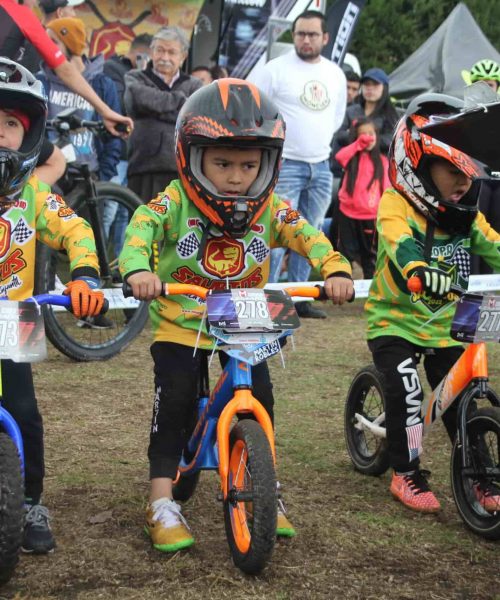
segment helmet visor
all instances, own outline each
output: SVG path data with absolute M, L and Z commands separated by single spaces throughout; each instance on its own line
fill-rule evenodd
M 441 142 L 444 146 L 448 145 L 476 164 L 477 168 L 483 173 L 474 177 L 490 178 L 498 175 L 492 172 L 500 172 L 500 153 L 498 149 L 498 139 L 500 139 L 500 101 L 485 107 L 480 107 L 428 124 L 420 129 L 422 135 L 434 140 L 435 143 Z M 449 160 L 449 156 L 443 156 Z

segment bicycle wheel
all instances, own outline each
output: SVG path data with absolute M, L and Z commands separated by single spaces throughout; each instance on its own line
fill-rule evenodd
M 190 499 L 194 493 L 198 483 L 200 474 L 200 471 L 196 471 L 193 475 L 187 476 L 180 475 L 177 481 L 173 486 L 173 500 L 180 501 L 184 502 Z
M 148 318 L 148 302 L 137 303 L 136 308 L 126 308 L 135 304 L 124 301 L 120 280 L 114 282 L 109 278 L 102 281 L 102 286 L 111 307 L 106 315 L 86 320 L 77 320 L 67 311 L 59 307 L 43 306 L 43 312 L 47 337 L 57 349 L 70 358 L 79 361 L 105 360 L 117 354 L 131 342 L 142 330 Z M 40 243 L 37 247 L 37 268 L 35 280 L 36 293 L 46 293 L 52 291 L 60 294 L 71 277 L 68 258 L 66 252 L 57 252 Z M 105 206 L 113 209 L 127 223 L 138 206 L 142 204 L 137 196 L 127 188 L 108 182 L 98 182 L 96 187 L 99 201 L 99 215 L 102 220 Z M 88 214 L 85 197 L 81 192 L 72 196 L 69 202 L 78 215 L 88 220 Z M 115 253 L 113 240 L 115 231 L 111 228 L 108 238 L 108 264 L 118 275 L 117 264 L 117 250 Z
M 233 426 L 230 437 L 230 454 L 228 484 L 228 496 L 224 504 L 224 517 L 227 538 L 234 563 L 244 572 L 250 574 L 257 574 L 264 568 L 271 556 L 276 538 L 277 514 L 277 506 L 276 477 L 271 449 L 265 433 L 257 422 L 246 419 Z
M 456 439 L 452 450 L 451 465 L 451 480 L 453 496 L 459 513 L 466 525 L 477 534 L 485 538 L 495 540 L 500 538 L 500 504 L 495 512 L 487 511 L 477 495 L 476 484 L 478 480 L 485 481 L 500 487 L 500 407 L 484 407 L 474 412 L 467 422 L 466 427 L 466 438 L 464 442 L 468 465 L 465 469 L 462 460 L 462 447 Z
M 380 426 L 384 427 L 384 396 L 381 375 L 373 365 L 369 365 L 359 371 L 352 382 L 345 402 L 344 429 L 347 451 L 355 468 L 362 473 L 369 475 L 381 475 L 389 468 L 389 459 L 386 439 L 377 436 L 368 429 L 359 428 L 356 413 Z
M 9 581 L 17 564 L 22 540 L 22 534 L 24 511 L 24 488 L 18 451 L 12 439 L 5 433 L 0 433 L 0 584 Z

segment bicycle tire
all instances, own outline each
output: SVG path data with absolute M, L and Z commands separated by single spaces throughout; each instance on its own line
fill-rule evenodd
M 174 500 L 183 502 L 187 501 L 191 498 L 194 493 L 198 483 L 200 475 L 200 471 L 197 471 L 193 474 L 188 476 L 186 475 L 180 475 L 176 482 L 173 486 L 173 498 Z
M 277 504 L 276 477 L 270 444 L 262 428 L 256 421 L 245 419 L 234 425 L 230 435 L 230 453 L 228 483 L 228 496 L 224 503 L 224 518 L 227 538 L 234 564 L 245 573 L 254 575 L 260 573 L 269 561 L 272 554 L 276 538 L 277 514 Z M 236 493 L 246 493 L 252 500 L 238 500 Z
M 7 434 L 2 432 L 0 436 L 0 584 L 6 583 L 11 577 L 17 564 L 22 540 L 24 509 L 24 488 L 19 455 L 15 444 Z
M 148 302 L 141 302 L 136 309 L 110 310 L 106 315 L 106 319 L 112 326 L 98 329 L 74 318 L 69 312 L 47 305 L 42 308 L 47 338 L 61 352 L 73 360 L 84 362 L 106 360 L 118 354 L 140 334 L 148 319 Z M 37 244 L 37 267 L 35 277 L 35 285 L 36 293 L 46 293 L 54 289 L 62 291 L 64 283 L 70 280 L 68 260 L 65 253 L 55 251 L 43 244 Z M 98 182 L 96 186 L 98 199 L 114 201 L 126 210 L 129 220 L 136 208 L 142 205 L 141 201 L 131 190 L 110 182 Z M 69 202 L 73 210 L 86 219 L 85 197 L 80 189 L 76 193 L 71 195 Z M 102 287 L 111 287 L 113 282 L 106 282 Z M 101 201 L 100 206 L 105 205 Z
M 345 404 L 344 417 L 344 431 L 347 451 L 355 469 L 366 475 L 378 476 L 386 472 L 389 467 L 389 457 L 386 439 L 377 437 L 369 431 L 357 429 L 355 425 L 357 421 L 355 415 L 360 414 L 372 422 L 384 411 L 385 402 L 384 397 L 382 377 L 374 365 L 368 365 L 359 371 L 355 376 L 350 386 Z M 381 421 L 378 425 L 384 425 Z
M 500 407 L 484 407 L 475 411 L 466 423 L 466 451 L 474 473 L 465 474 L 462 465 L 462 448 L 457 438 L 453 446 L 451 460 L 451 483 L 453 495 L 459 514 L 467 527 L 482 537 L 492 540 L 500 540 L 500 508 L 495 512 L 488 512 L 481 504 L 473 488 L 474 480 L 480 477 L 485 477 L 487 467 L 490 474 L 488 478 L 500 488 Z

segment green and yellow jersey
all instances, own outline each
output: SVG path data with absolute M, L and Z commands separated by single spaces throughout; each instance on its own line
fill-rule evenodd
M 382 196 L 377 217 L 378 247 L 376 270 L 365 306 L 368 322 L 368 339 L 389 335 L 400 336 L 422 347 L 443 347 L 460 344 L 450 338 L 449 331 L 454 311 L 453 301 L 456 297 L 452 293 L 443 299 L 430 298 L 426 293 L 410 293 L 407 288 L 408 273 L 416 267 L 426 265 L 424 255 L 427 221 L 405 198 L 394 190 L 387 190 Z M 470 271 L 471 254 L 480 255 L 496 272 L 500 272 L 500 235 L 486 221 L 480 212 L 473 223 L 468 238 L 461 234 L 451 234 L 439 229 L 435 230 L 431 254 L 431 265 L 449 273 L 455 283 L 467 290 Z
M 150 270 L 150 259 L 154 240 L 163 242 L 157 273 L 162 281 L 170 283 L 186 283 L 198 285 L 211 289 L 263 287 L 268 282 L 270 262 L 270 248 L 282 246 L 289 248 L 308 258 L 312 266 L 318 268 L 324 279 L 337 271 L 351 275 L 350 263 L 333 249 L 328 239 L 305 221 L 297 211 L 291 209 L 275 194 L 261 216 L 245 237 L 236 239 L 222 235 L 188 198 L 179 179 L 169 185 L 164 192 L 148 204 L 137 209 L 127 229 L 124 247 L 120 256 L 120 271 L 124 277 L 137 271 Z M 194 347 L 204 308 L 202 301 L 189 296 L 176 296 L 169 298 L 159 298 L 151 303 L 150 312 L 155 340 L 174 342 Z M 199 346 L 210 349 L 214 343 L 207 337 L 204 324 Z M 203 235 L 208 227 L 209 235 Z
M 36 246 L 38 240 L 57 250 L 66 250 L 69 258 L 71 273 L 98 277 L 98 265 L 93 232 L 89 225 L 74 213 L 57 194 L 51 193 L 49 186 L 40 182 L 36 176 L 32 175 L 13 204 L 0 215 L 0 296 L 13 300 L 20 301 L 33 295 Z

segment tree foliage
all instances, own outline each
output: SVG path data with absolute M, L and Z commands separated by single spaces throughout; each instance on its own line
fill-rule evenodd
M 361 14 L 349 51 L 355 54 L 359 60 L 363 70 L 375 66 L 381 67 L 389 73 L 397 67 L 427 39 L 441 24 L 459 2 L 455 0 L 368 0 Z M 498 48 L 500 43 L 500 0 L 467 0 L 466 5 L 493 46 Z

